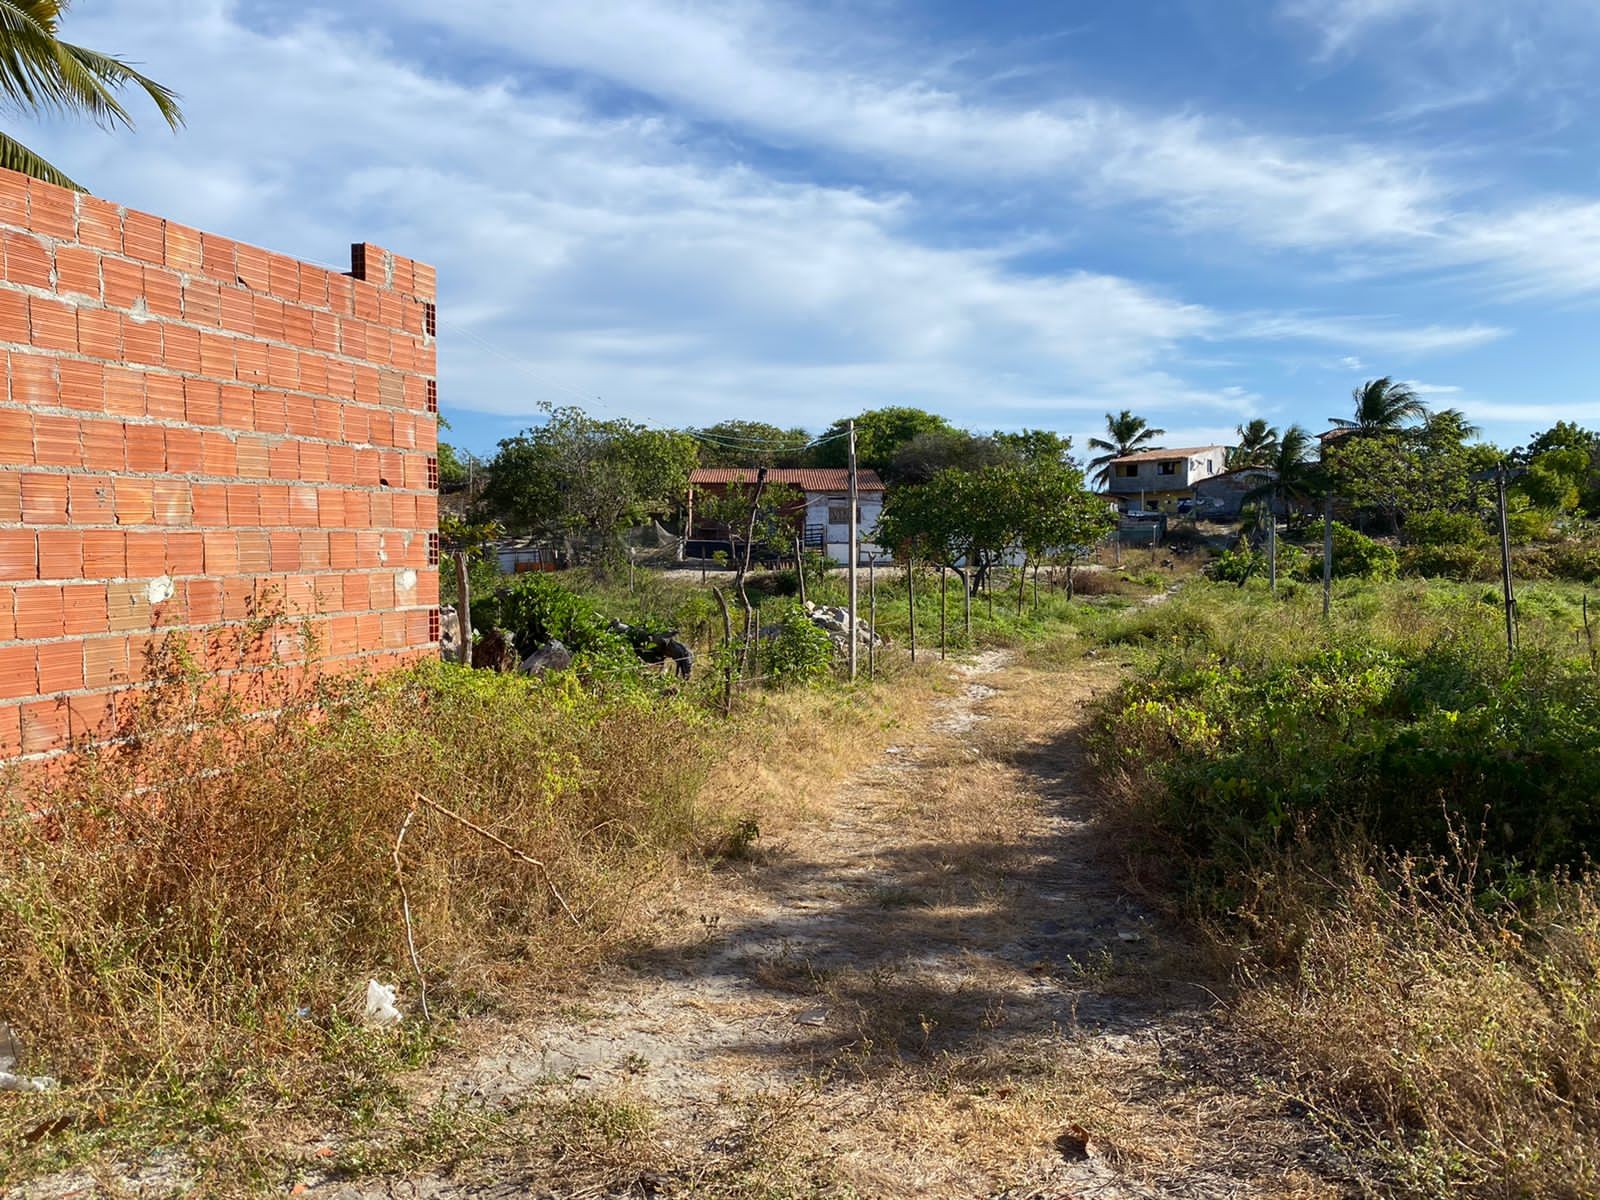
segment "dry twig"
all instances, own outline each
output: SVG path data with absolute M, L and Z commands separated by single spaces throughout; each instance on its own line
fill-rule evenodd
M 402 900 L 402 911 L 410 960 L 419 984 L 419 995 L 424 1019 L 431 1023 L 431 1015 L 426 994 L 426 984 L 416 947 L 408 893 L 405 885 L 400 854 L 402 843 L 416 814 L 414 805 L 408 812 L 397 835 L 392 854 L 396 876 Z
M 546 864 L 528 855 L 488 830 L 456 812 L 418 792 L 415 798 L 424 805 L 502 848 L 515 859 L 537 868 L 541 873 L 549 890 L 567 916 L 577 925 L 581 922 L 552 880 Z

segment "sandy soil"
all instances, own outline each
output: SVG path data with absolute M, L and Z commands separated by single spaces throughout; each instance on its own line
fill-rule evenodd
M 1101 660 L 1062 671 L 1030 671 L 995 651 L 952 668 L 951 692 L 923 727 L 813 807 L 822 815 L 725 870 L 680 910 L 661 914 L 661 938 L 532 1023 L 480 1028 L 472 1053 L 420 1080 L 440 1112 L 480 1114 L 493 1130 L 427 1165 L 354 1185 L 303 1175 L 303 1194 L 358 1200 L 383 1196 L 1003 1197 L 1007 1200 L 1101 1197 L 1335 1196 L 1345 1194 L 1338 1158 L 1317 1131 L 1287 1107 L 1231 1038 L 1218 1011 L 1220 982 L 1186 943 L 1119 886 L 1115 854 L 1099 824 L 1084 746 L 1084 705 L 1117 680 L 1118 666 Z

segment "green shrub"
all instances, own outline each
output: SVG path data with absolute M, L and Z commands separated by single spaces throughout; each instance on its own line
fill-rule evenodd
M 1205 572 L 1209 578 L 1219 582 L 1242 583 L 1256 574 L 1264 573 L 1266 569 L 1265 555 L 1258 553 L 1241 543 L 1237 548 L 1226 550 L 1206 565 Z
M 1495 578 L 1500 570 L 1498 554 L 1486 540 L 1476 543 L 1446 543 L 1406 546 L 1400 552 L 1400 567 L 1405 574 L 1470 581 L 1481 581 Z
M 1475 514 L 1438 510 L 1418 512 L 1407 518 L 1404 529 L 1405 540 L 1410 544 L 1418 546 L 1465 546 L 1474 547 L 1486 545 L 1491 539 L 1482 521 Z
M 834 655 L 833 643 L 827 632 L 814 624 L 798 604 L 791 603 L 782 606 L 774 635 L 762 642 L 760 657 L 761 673 L 778 686 L 811 682 L 827 677 L 832 670 Z
M 473 601 L 472 614 L 474 629 L 482 633 L 498 627 L 512 631 L 518 653 L 525 656 L 554 639 L 562 642 L 573 654 L 578 665 L 632 666 L 638 661 L 624 638 L 611 627 L 611 622 L 588 597 L 576 594 L 545 573 L 525 573 L 484 601 Z
M 1333 554 L 1333 576 L 1341 578 L 1357 578 L 1383 580 L 1396 578 L 1399 562 L 1396 550 L 1336 521 L 1332 526 Z M 1320 558 L 1315 569 L 1320 572 Z
M 1507 513 L 1507 535 L 1513 544 L 1519 545 L 1552 540 L 1558 536 L 1556 528 L 1556 513 L 1545 509 L 1531 508 Z

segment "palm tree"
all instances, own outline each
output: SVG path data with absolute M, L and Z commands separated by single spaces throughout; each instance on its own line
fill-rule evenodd
M 1316 439 L 1303 427 L 1297 424 L 1283 431 L 1267 461 L 1260 465 L 1273 474 L 1273 478 L 1245 495 L 1246 502 L 1270 497 L 1274 513 L 1287 502 L 1304 500 L 1316 489 L 1317 467 L 1314 458 Z
M 1226 468 L 1231 471 L 1247 467 L 1266 465 L 1276 452 L 1279 439 L 1278 431 L 1262 418 L 1255 418 L 1235 428 L 1239 441 L 1237 445 L 1229 449 L 1225 462 Z
M 183 120 L 176 93 L 145 76 L 122 59 L 61 41 L 56 31 L 72 0 L 0 0 L 0 97 L 16 111 L 82 113 L 103 126 L 134 127 L 133 118 L 117 97 L 120 91 L 130 85 L 145 92 L 169 126 L 177 128 Z M 50 163 L 8 135 L 0 131 L 0 166 L 82 192 L 83 188 Z
M 1106 415 L 1106 428 L 1109 439 L 1089 438 L 1089 448 L 1106 452 L 1090 460 L 1096 482 L 1103 486 L 1108 483 L 1110 476 L 1110 465 L 1113 460 L 1141 450 L 1161 449 L 1152 440 L 1166 434 L 1164 429 L 1149 427 L 1144 419 L 1136 416 L 1128 410 L 1122 410 L 1118 416 Z
M 1409 385 L 1383 377 L 1365 383 L 1353 390 L 1354 419 L 1331 417 L 1330 422 L 1338 428 L 1365 434 L 1391 432 L 1401 428 L 1407 421 L 1425 419 L 1427 414 L 1426 405 Z

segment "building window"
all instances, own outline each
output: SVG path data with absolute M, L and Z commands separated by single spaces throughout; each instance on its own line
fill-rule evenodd
M 828 507 L 828 522 L 832 525 L 841 525 L 848 526 L 850 519 L 850 508 L 848 502 L 841 504 L 830 503 Z
M 439 478 L 438 459 L 434 456 L 428 456 L 426 460 L 426 470 L 427 488 L 437 490 L 439 486 Z
M 438 414 L 438 386 L 436 380 L 430 379 L 426 385 L 426 410 L 431 414 Z
M 1135 478 L 1138 474 L 1138 468 L 1136 464 L 1119 464 L 1116 468 L 1116 476 L 1120 478 Z
M 435 304 L 430 302 L 424 302 L 423 306 L 424 328 L 425 333 L 429 338 L 437 336 L 437 309 Z
M 440 542 L 440 534 L 436 532 L 427 534 L 427 562 L 429 566 L 439 566 L 441 549 Z
M 1166 461 L 1160 463 L 1158 467 L 1158 474 L 1164 476 L 1173 476 L 1177 474 L 1179 465 L 1177 461 Z
M 441 635 L 441 611 L 437 607 L 429 611 L 428 617 L 429 643 L 436 643 L 440 641 Z

